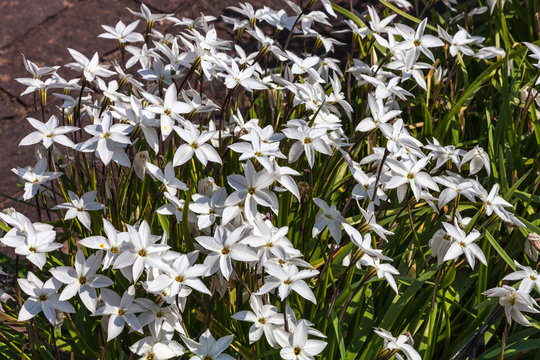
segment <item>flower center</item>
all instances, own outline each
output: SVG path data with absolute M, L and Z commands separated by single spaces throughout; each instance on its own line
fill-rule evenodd
M 230 253 L 230 249 L 228 247 L 224 247 L 221 252 L 222 252 L 223 255 L 228 255 L 226 254 Z
M 198 144 L 196 143 L 192 143 L 191 146 L 193 149 L 198 149 Z
M 289 285 L 292 284 L 292 281 L 289 279 L 285 280 L 284 283 L 285 285 Z
M 421 45 L 421 42 L 419 40 L 415 40 L 414 43 L 415 47 L 417 47 Z
M 408 173 L 407 176 L 408 179 L 414 179 L 414 174 L 410 173 Z
M 116 247 L 111 247 L 110 251 L 112 252 L 110 253 L 116 254 L 114 253 L 118 253 L 118 248 Z
M 304 139 L 304 144 L 308 144 L 312 142 L 312 139 L 308 137 Z
M 179 275 L 175 277 L 175 280 L 178 282 L 183 282 L 184 278 L 180 275 Z
M 266 322 L 264 318 L 259 318 L 258 321 L 259 323 L 264 324 L 266 323 L 264 322 Z
M 255 192 L 256 191 L 254 187 L 250 187 L 248 190 L 248 193 L 251 195 L 253 195 Z
M 45 294 L 41 294 L 39 297 L 39 301 L 45 301 L 47 300 L 47 296 Z
M 147 253 L 145 249 L 141 249 L 140 251 L 139 249 L 138 255 L 142 257 L 144 257 L 148 254 Z
M 37 252 L 37 249 L 34 247 L 29 247 L 29 251 L 35 253 Z
M 125 314 L 125 310 L 123 309 L 119 309 L 118 311 L 118 315 L 122 316 L 123 315 Z
M 171 113 L 172 112 L 168 109 L 165 109 L 164 112 L 165 115 L 169 116 Z
M 301 349 L 298 347 L 297 346 L 294 350 L 294 355 L 299 355 L 301 353 Z
M 85 276 L 81 276 L 79 279 L 79 283 L 82 285 L 83 285 L 87 282 L 87 278 Z

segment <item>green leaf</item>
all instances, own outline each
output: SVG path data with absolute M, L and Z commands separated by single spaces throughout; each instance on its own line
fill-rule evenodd
M 494 247 L 497 252 L 505 261 L 514 271 L 516 270 L 516 266 L 512 259 L 506 252 L 499 244 L 490 233 L 489 231 L 485 230 L 485 235 L 488 240 L 493 247 Z

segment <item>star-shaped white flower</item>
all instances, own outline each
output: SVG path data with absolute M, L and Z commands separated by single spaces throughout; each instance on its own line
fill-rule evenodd
M 30 296 L 24 303 L 19 312 L 18 321 L 25 321 L 32 318 L 42 311 L 49 322 L 54 325 L 57 323 L 56 311 L 71 313 L 75 312 L 73 306 L 66 301 L 59 300 L 59 295 L 57 291 L 62 284 L 54 278 L 51 278 L 44 283 L 33 273 L 29 272 L 26 279 L 18 279 L 19 286 L 23 292 Z
M 96 310 L 98 298 L 95 289 L 109 286 L 113 284 L 112 280 L 105 276 L 96 274 L 96 272 L 101 265 L 103 255 L 102 251 L 91 255 L 86 260 L 82 251 L 78 249 L 75 260 L 74 267 L 62 266 L 51 269 L 50 271 L 54 278 L 67 285 L 62 292 L 59 299 L 62 301 L 70 299 L 78 293 L 82 301 L 87 308 L 92 314 Z
M 87 211 L 96 211 L 100 210 L 105 209 L 105 206 L 95 201 L 96 195 L 96 191 L 91 191 L 84 194 L 79 198 L 74 192 L 68 190 L 68 195 L 71 201 L 61 204 L 55 206 L 52 210 L 66 209 L 67 211 L 64 217 L 65 221 L 76 217 L 81 223 L 85 227 L 90 230 L 91 228 L 91 217 Z
M 47 123 L 45 123 L 33 118 L 27 118 L 28 121 L 37 131 L 32 132 L 20 141 L 19 146 L 23 146 L 36 144 L 42 142 L 44 147 L 48 149 L 54 142 L 70 148 L 74 147 L 74 144 L 65 134 L 78 130 L 78 127 L 68 126 L 59 126 L 59 119 L 54 115 L 52 115 Z

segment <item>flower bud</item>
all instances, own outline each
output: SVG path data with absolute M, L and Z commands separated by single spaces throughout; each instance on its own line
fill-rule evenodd
M 525 243 L 524 250 L 528 257 L 532 259 L 534 261 L 538 261 L 538 253 L 540 249 L 540 236 L 536 233 L 530 233 Z
M 301 198 L 309 199 L 309 196 L 310 186 L 307 182 L 303 181 L 301 181 L 298 183 L 298 187 Z
M 134 170 L 136 175 L 142 180 L 144 180 L 145 173 L 146 169 L 146 163 L 150 161 L 149 155 L 147 151 L 141 151 L 136 154 L 134 158 L 133 165 Z
M 530 235 L 529 233 L 528 239 L 531 243 L 532 246 L 538 251 L 540 251 L 540 235 L 539 235 L 536 233 L 531 233 Z
M 198 181 L 198 192 L 203 195 L 209 197 L 211 197 L 215 191 L 217 191 L 220 187 L 216 184 L 214 179 L 211 177 L 207 177 Z

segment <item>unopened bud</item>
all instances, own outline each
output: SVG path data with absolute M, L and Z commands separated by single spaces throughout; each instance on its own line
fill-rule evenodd
M 2 210 L 2 214 L 3 213 L 7 215 L 11 215 L 10 216 L 16 213 L 16 210 L 12 207 L 8 207 L 10 208 L 6 208 Z
M 203 195 L 209 197 L 211 197 L 215 191 L 217 191 L 220 187 L 216 184 L 214 179 L 211 177 L 207 177 L 198 181 L 198 192 Z
M 115 187 L 116 185 L 112 177 L 108 177 L 105 181 L 105 195 L 106 199 L 112 199 L 112 191 Z
M 146 169 L 146 163 L 150 161 L 149 155 L 147 151 L 141 151 L 136 154 L 134 158 L 133 164 L 133 168 L 136 175 L 142 180 L 144 180 L 145 173 Z
M 309 199 L 309 196 L 310 186 L 307 182 L 303 181 L 302 181 L 298 183 L 298 187 L 301 198 Z
M 540 235 L 539 235 L 536 233 L 530 233 L 528 237 L 528 241 L 532 243 L 530 244 L 538 251 L 540 251 Z

